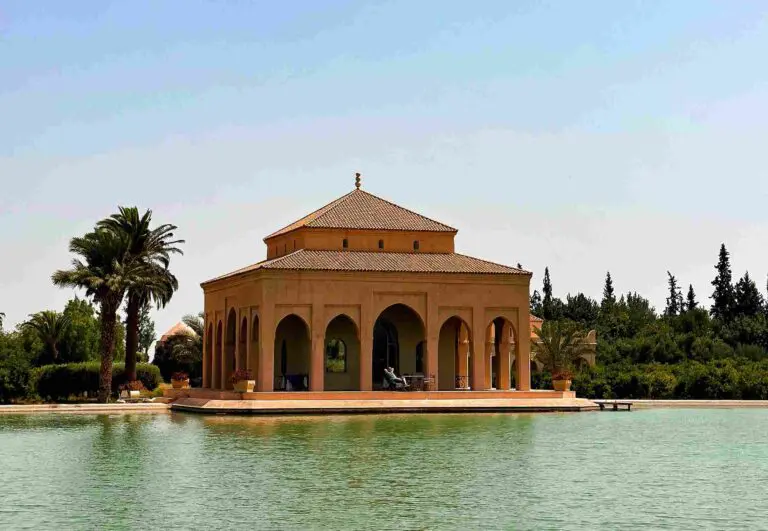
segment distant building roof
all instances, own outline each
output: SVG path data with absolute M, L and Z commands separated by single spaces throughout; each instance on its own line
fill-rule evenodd
M 313 250 L 301 249 L 284 256 L 261 262 L 208 281 L 210 282 L 258 270 L 300 270 L 333 271 L 387 272 L 483 274 L 531 275 L 528 271 L 503 265 L 456 253 L 401 253 L 385 252 Z
M 191 327 L 182 322 L 178 322 L 165 333 L 161 337 L 159 341 L 161 343 L 163 343 L 173 336 L 182 334 L 197 335 Z
M 456 229 L 399 206 L 360 189 L 356 189 L 351 192 L 266 237 L 267 239 L 284 234 L 303 227 L 318 228 L 419 231 L 442 232 L 457 232 Z

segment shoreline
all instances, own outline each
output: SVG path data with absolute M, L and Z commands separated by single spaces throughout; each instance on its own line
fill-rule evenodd
M 54 413 L 71 414 L 75 413 L 86 414 L 133 413 L 170 413 L 172 403 L 150 402 L 152 403 L 69 404 L 22 404 L 0 405 L 0 415 L 7 414 L 17 414 Z M 632 409 L 721 409 L 768 408 L 768 400 L 676 400 L 628 399 L 625 401 L 632 402 Z M 329 415 L 339 414 L 332 411 L 323 411 L 318 413 Z M 291 411 L 280 411 L 281 415 L 290 415 Z M 376 414 L 373 410 L 370 414 Z M 230 410 L 230 414 L 235 412 Z M 297 410 L 296 414 L 301 414 Z

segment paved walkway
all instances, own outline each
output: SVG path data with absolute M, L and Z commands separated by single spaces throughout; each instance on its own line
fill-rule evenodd
M 87 414 L 104 413 L 127 413 L 132 412 L 139 413 L 150 412 L 154 413 L 161 412 L 168 412 L 170 405 L 165 403 L 151 402 L 147 403 L 121 403 L 99 404 L 95 403 L 79 404 L 36 404 L 14 405 L 0 405 L 0 414 L 49 413 L 83 413 Z
M 477 399 L 375 400 L 371 399 L 361 400 L 222 400 L 199 398 L 181 398 L 171 405 L 172 410 L 212 414 L 228 413 L 273 415 L 280 414 L 373 413 L 416 412 L 428 413 L 449 412 L 457 413 L 466 412 L 536 412 L 559 411 L 581 411 L 598 409 L 593 402 L 583 399 Z
M 632 402 L 634 408 L 768 408 L 768 400 L 644 400 L 628 399 L 627 401 Z

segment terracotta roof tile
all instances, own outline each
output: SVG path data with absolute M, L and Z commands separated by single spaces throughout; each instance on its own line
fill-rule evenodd
M 266 237 L 268 239 L 302 227 L 344 229 L 399 230 L 415 231 L 458 232 L 453 228 L 394 204 L 367 192 L 356 189 L 301 219 Z
M 301 249 L 287 255 L 255 264 L 209 281 L 210 282 L 261 269 L 268 270 L 301 270 L 334 271 L 437 273 L 488 274 L 501 274 L 530 275 L 528 271 L 498 264 L 456 253 L 394 253 L 388 252 L 311 250 Z

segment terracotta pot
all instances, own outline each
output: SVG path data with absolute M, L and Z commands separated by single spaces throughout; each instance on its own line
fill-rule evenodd
M 256 383 L 255 380 L 239 380 L 234 385 L 234 391 L 242 393 L 247 392 L 253 392 Z
M 172 379 L 172 387 L 175 389 L 189 388 L 189 379 L 179 380 Z
M 570 391 L 570 387 L 572 382 L 571 380 L 553 380 L 553 384 L 554 390 L 561 392 Z

